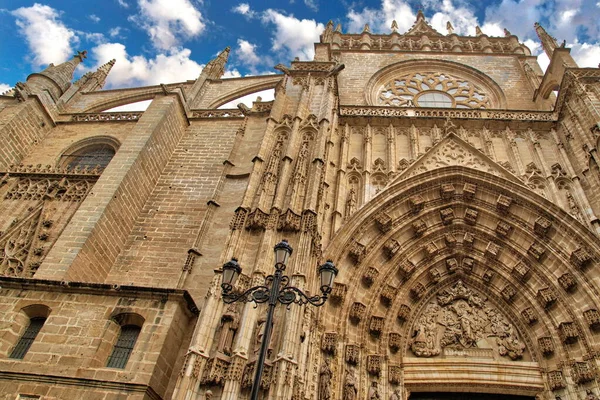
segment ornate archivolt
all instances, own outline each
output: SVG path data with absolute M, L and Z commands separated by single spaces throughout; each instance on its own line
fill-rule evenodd
M 449 61 L 431 60 L 412 60 L 391 65 L 377 72 L 369 81 L 365 90 L 367 104 L 373 106 L 410 107 L 459 108 L 472 109 L 498 109 L 505 108 L 506 104 L 503 92 L 498 85 L 489 77 L 473 68 Z
M 600 292 L 593 278 L 600 249 L 596 238 L 564 210 L 534 194 L 522 183 L 461 166 L 445 166 L 395 181 L 375 198 L 352 216 L 326 249 L 325 256 L 334 260 L 341 269 L 331 303 L 326 307 L 322 334 L 329 338 L 324 357 L 333 357 L 332 364 L 359 377 L 359 398 L 366 395 L 371 382 L 377 382 L 380 393 L 387 397 L 397 390 L 413 390 L 438 384 L 449 385 L 458 391 L 476 387 L 480 391 L 531 395 L 545 391 L 544 396 L 570 398 L 568 393 L 585 393 L 595 378 L 596 329 L 600 323 Z M 344 376 L 333 377 L 343 383 Z

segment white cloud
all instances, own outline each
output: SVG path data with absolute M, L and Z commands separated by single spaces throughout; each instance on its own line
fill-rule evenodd
M 272 9 L 268 9 L 263 13 L 262 20 L 266 23 L 271 23 L 275 25 L 275 31 L 272 38 L 272 50 L 279 52 L 284 52 L 286 56 L 291 57 L 297 56 L 301 59 L 306 60 L 312 60 L 314 56 L 314 43 L 319 41 L 319 37 L 325 28 L 324 25 L 313 20 L 304 19 L 300 20 L 291 15 L 288 16 Z
M 576 43 L 572 45 L 569 44 L 568 47 L 571 47 L 571 54 L 578 65 L 580 67 L 598 68 L 600 64 L 600 42 L 594 44 L 584 43 Z
M 129 4 L 124 0 L 117 0 L 118 4 L 122 7 L 125 8 L 129 8 Z
M 250 18 L 256 17 L 256 13 L 252 10 L 251 9 L 249 4 L 245 3 L 240 3 L 240 4 L 232 9 L 232 12 L 240 14 Z
M 190 59 L 191 50 L 187 49 L 181 49 L 173 50 L 165 54 L 161 53 L 150 59 L 140 55 L 132 56 L 128 54 L 124 45 L 120 43 L 106 43 L 93 48 L 91 53 L 97 61 L 96 67 L 105 63 L 109 60 L 115 58 L 116 62 L 107 78 L 107 88 L 129 87 L 143 85 L 155 85 L 161 83 L 181 82 L 191 79 L 196 79 L 204 66 Z
M 94 14 L 92 14 L 87 17 L 94 22 L 95 23 L 96 23 L 100 22 L 101 18 Z
M 451 0 L 443 0 L 438 6 L 439 12 L 436 12 L 430 20 L 430 23 L 432 27 L 441 33 L 446 33 L 446 25 L 449 20 L 454 28 L 454 32 L 459 35 L 464 35 L 475 36 L 475 28 L 479 23 L 472 10 L 462 7 L 456 7 Z
M 238 39 L 237 44 L 238 42 L 238 47 L 235 51 L 236 56 L 244 63 L 251 66 L 254 66 L 261 62 L 261 58 L 257 56 L 256 51 L 256 45 L 242 39 Z
M 129 18 L 137 23 L 146 30 L 156 48 L 162 50 L 166 50 L 172 47 L 179 45 L 180 39 L 187 39 L 195 37 L 202 33 L 205 28 L 205 23 L 202 15 L 189 0 L 138 0 L 138 4 L 140 8 L 140 14 Z
M 20 34 L 24 36 L 33 55 L 32 61 L 34 65 L 39 66 L 51 63 L 59 63 L 65 61 L 73 53 L 72 46 L 78 43 L 78 38 L 75 32 L 64 25 L 59 19 L 59 13 L 54 9 L 48 6 L 37 3 L 30 7 L 22 7 L 11 12 L 17 18 L 16 23 L 19 29 Z
M 0 83 L 0 95 L 13 88 L 9 85 L 4 83 Z
M 316 0 L 304 0 L 305 5 L 312 10 L 316 12 L 318 11 L 318 5 Z
M 109 31 L 109 36 L 111 37 L 115 37 L 119 35 L 120 33 L 122 28 L 120 27 L 114 27 L 116 28 L 111 28 Z
M 399 33 L 403 33 L 409 30 L 415 21 L 416 17 L 408 3 L 402 0 L 382 0 L 380 9 L 374 9 L 366 7 L 359 11 L 352 9 L 348 12 L 347 17 L 349 21 L 348 32 L 354 33 L 357 32 L 362 32 L 365 24 L 369 24 L 371 31 L 375 33 L 387 33 L 391 32 L 392 21 L 396 21 L 398 25 L 398 29 Z

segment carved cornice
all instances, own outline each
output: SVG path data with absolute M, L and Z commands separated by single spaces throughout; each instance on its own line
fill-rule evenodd
M 70 121 L 73 122 L 126 122 L 137 121 L 143 115 L 143 111 L 141 112 L 111 112 L 93 113 L 89 113 L 71 114 Z
M 191 119 L 192 118 L 208 119 L 215 118 L 243 118 L 245 113 L 238 109 L 205 109 L 203 110 L 196 110 L 192 111 Z
M 557 114 L 552 112 L 536 111 L 485 110 L 480 109 L 476 110 L 451 109 L 447 108 L 419 108 L 376 106 L 358 106 L 344 105 L 339 107 L 339 115 L 342 117 L 405 117 L 428 118 L 456 118 L 490 120 L 511 120 L 539 122 L 553 122 L 557 121 Z

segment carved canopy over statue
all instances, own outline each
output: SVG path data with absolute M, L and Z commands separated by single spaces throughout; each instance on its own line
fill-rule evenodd
M 499 355 L 508 357 L 513 360 L 521 359 L 526 348 L 517 335 L 513 326 L 500 311 L 487 303 L 487 298 L 475 293 L 459 280 L 453 287 L 440 291 L 437 295 L 435 300 L 426 305 L 424 311 L 417 319 L 413 329 L 413 338 L 410 344 L 410 348 L 416 357 L 431 357 L 439 355 L 443 351 L 463 351 L 467 349 L 496 349 Z

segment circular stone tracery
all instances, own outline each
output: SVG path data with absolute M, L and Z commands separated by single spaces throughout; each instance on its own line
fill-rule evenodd
M 380 105 L 400 107 L 424 107 L 485 109 L 490 107 L 490 101 L 487 94 L 480 88 L 467 80 L 445 73 L 431 72 L 405 74 L 383 84 L 377 96 L 377 100 Z

